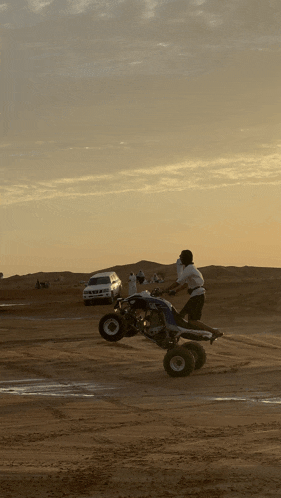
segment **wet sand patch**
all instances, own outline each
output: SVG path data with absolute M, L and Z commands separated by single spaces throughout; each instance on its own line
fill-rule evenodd
M 125 383 L 113 385 L 89 381 L 59 381 L 44 379 L 20 379 L 9 381 L 0 381 L 0 395 L 37 396 L 46 396 L 62 398 L 69 397 L 87 398 L 115 396 L 122 397 L 138 398 L 141 395 L 145 400 L 150 397 L 157 398 L 169 398 L 176 399 L 190 403 L 205 402 L 223 402 L 227 403 L 231 402 L 248 403 L 261 403 L 271 405 L 281 405 L 281 397 L 276 397 L 270 393 L 256 392 L 249 394 L 245 394 L 230 396 L 210 396 L 203 394 L 182 393 L 178 392 L 168 395 L 166 389 L 160 390 L 156 394 L 154 389 L 147 389 L 145 394 L 137 391 L 132 384 Z

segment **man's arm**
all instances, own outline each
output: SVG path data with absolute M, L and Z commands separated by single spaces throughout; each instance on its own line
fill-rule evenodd
M 174 290 L 175 294 L 187 287 L 187 285 L 186 283 L 180 284 L 176 281 L 177 282 L 172 283 L 168 288 L 164 289 L 165 292 L 169 292 L 170 290 Z

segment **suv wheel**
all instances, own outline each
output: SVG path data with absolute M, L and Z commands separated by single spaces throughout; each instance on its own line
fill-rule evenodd
M 111 295 L 108 301 L 109 301 L 110 304 L 113 304 L 114 302 L 114 295 L 112 291 L 111 294 Z

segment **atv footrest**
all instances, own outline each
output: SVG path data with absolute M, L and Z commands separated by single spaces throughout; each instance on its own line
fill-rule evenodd
M 208 336 L 204 334 L 200 333 L 192 332 L 185 332 L 181 334 L 181 337 L 185 339 L 193 340 L 198 341 L 209 341 L 210 339 L 209 333 Z

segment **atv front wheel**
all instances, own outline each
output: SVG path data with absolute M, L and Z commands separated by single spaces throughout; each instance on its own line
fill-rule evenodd
M 116 342 L 122 339 L 125 331 L 122 319 L 121 317 L 114 313 L 110 313 L 105 315 L 99 322 L 99 332 L 102 337 L 106 340 L 110 342 Z
M 205 363 L 207 358 L 206 353 L 204 349 L 201 345 L 196 342 L 187 342 L 182 345 L 182 346 L 191 352 L 195 359 L 195 369 L 199 369 L 202 368 Z
M 138 334 L 138 330 L 132 328 L 128 328 L 125 334 L 126 337 L 132 337 Z
M 164 358 L 163 363 L 165 371 L 172 377 L 182 377 L 187 376 L 191 374 L 195 367 L 195 359 L 192 353 L 183 347 L 175 347 L 167 352 Z

